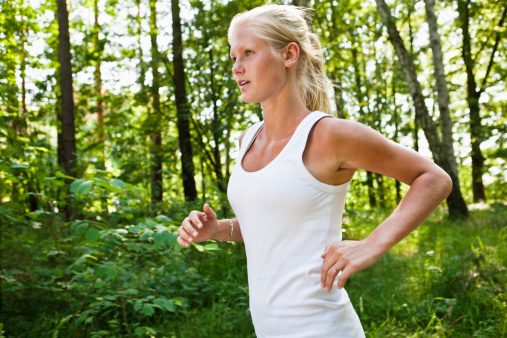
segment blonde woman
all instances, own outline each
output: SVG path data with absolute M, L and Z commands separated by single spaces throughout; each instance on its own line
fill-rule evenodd
M 317 37 L 309 29 L 305 9 L 290 6 L 267 5 L 236 15 L 232 21 L 228 35 L 234 75 L 244 101 L 261 104 L 264 120 L 245 131 L 240 138 L 240 151 L 228 187 L 228 198 L 237 218 L 230 220 L 219 220 L 209 205 L 205 204 L 202 211 L 192 211 L 179 228 L 178 244 L 187 247 L 192 243 L 210 239 L 244 242 L 247 256 L 251 314 L 257 337 L 361 337 L 365 334 L 343 286 L 351 275 L 374 264 L 384 253 L 414 230 L 450 193 L 451 181 L 447 174 L 431 161 L 386 139 L 377 132 L 361 124 L 332 117 L 321 47 Z M 410 189 L 395 211 L 367 237 L 358 241 L 341 241 L 341 219 L 350 182 L 356 169 L 363 169 L 391 177 L 409 185 Z

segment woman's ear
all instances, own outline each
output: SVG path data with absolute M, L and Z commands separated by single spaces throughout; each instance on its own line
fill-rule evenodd
M 291 67 L 296 64 L 297 61 L 299 57 L 300 51 L 298 44 L 294 42 L 291 42 L 286 45 L 284 52 L 285 56 L 284 63 L 286 67 Z

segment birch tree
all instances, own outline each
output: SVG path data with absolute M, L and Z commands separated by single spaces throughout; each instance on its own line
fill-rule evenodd
M 455 165 L 456 161 L 453 153 L 451 156 L 452 145 L 448 144 L 449 141 L 448 136 L 440 138 L 436 128 L 427 108 L 421 86 L 417 78 L 414 63 L 407 50 L 391 15 L 390 10 L 384 0 L 376 0 L 377 8 L 382 18 L 384 25 L 387 29 L 390 41 L 392 42 L 401 65 L 415 106 L 416 117 L 420 122 L 427 140 L 435 162 L 447 172 L 451 178 L 453 183 L 452 191 L 447 199 L 447 203 L 450 217 L 460 217 L 468 215 L 468 209 L 461 193 L 459 179 Z M 450 134 L 452 139 L 452 130 L 446 130 L 445 135 Z M 450 129 L 450 125 L 444 123 L 443 126 Z

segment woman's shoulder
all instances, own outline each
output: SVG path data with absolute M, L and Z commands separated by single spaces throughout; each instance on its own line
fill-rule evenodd
M 322 118 L 316 123 L 312 132 L 310 141 L 312 149 L 323 156 L 336 157 L 336 161 L 340 163 L 344 163 L 354 158 L 366 156 L 370 156 L 371 151 L 382 153 L 387 149 L 390 142 L 378 132 L 371 128 L 359 122 L 333 117 L 330 118 Z
M 371 128 L 361 123 L 329 115 L 328 118 L 322 118 L 314 125 L 314 132 L 318 138 L 325 142 L 325 141 L 330 142 L 342 141 L 366 137 L 372 133 L 378 133 Z

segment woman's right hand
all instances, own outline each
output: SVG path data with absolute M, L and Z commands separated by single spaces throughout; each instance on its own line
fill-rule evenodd
M 190 213 L 188 217 L 183 220 L 182 224 L 178 229 L 179 238 L 177 238 L 177 242 L 182 246 L 189 247 L 192 242 L 200 242 L 205 241 L 211 238 L 217 227 L 217 217 L 215 213 L 208 204 L 204 204 L 203 208 L 203 212 L 201 212 L 194 210 Z

